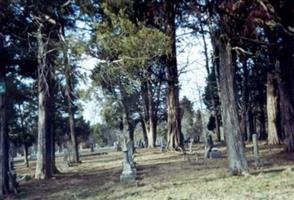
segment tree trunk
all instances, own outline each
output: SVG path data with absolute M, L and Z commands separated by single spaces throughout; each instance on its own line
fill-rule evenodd
M 55 76 L 56 78 L 56 72 L 54 64 L 53 65 L 52 62 L 48 63 L 50 67 L 50 72 L 48 75 L 47 81 L 49 86 L 49 94 L 47 106 L 48 108 L 48 116 L 51 116 L 47 118 L 48 130 L 49 133 L 50 131 L 50 150 L 51 160 L 52 168 L 51 166 L 52 171 L 54 174 L 59 173 L 59 172 L 56 166 L 55 157 L 55 130 L 56 110 L 56 104 L 55 106 L 56 99 L 56 95 L 57 91 L 56 90 L 57 86 Z M 54 54 L 49 54 L 48 57 L 49 60 L 53 60 L 54 58 Z
M 284 86 L 280 86 L 279 89 L 280 95 L 280 99 L 281 119 L 283 126 L 283 130 L 286 138 L 285 139 L 285 146 L 286 144 L 285 150 L 291 152 L 293 152 L 294 150 L 294 122 L 293 124 L 294 117 L 294 113 L 293 104 L 290 103 L 289 98 L 289 97 L 285 88 L 282 87 Z
M 259 104 L 261 111 L 261 113 L 259 119 L 261 123 L 260 132 L 259 139 L 264 140 L 266 139 L 266 127 L 265 112 L 264 106 L 262 103 L 260 106 Z
M 23 147 L 24 159 L 24 163 L 28 169 L 29 165 L 28 154 L 28 145 L 26 143 L 26 138 L 25 140 L 26 136 L 25 128 L 24 119 L 25 121 L 24 116 L 23 112 L 22 114 L 22 109 L 20 104 L 18 104 L 18 108 L 20 112 L 20 120 L 22 133 Z
M 56 166 L 55 157 L 55 150 L 56 152 L 55 143 L 55 126 L 56 114 L 55 116 L 56 110 L 55 105 L 56 97 L 54 93 L 55 93 L 55 83 L 54 76 L 55 78 L 55 73 L 53 73 L 53 76 L 52 76 L 50 81 L 52 81 L 50 84 L 51 91 L 50 94 L 50 106 L 49 104 L 50 112 L 50 120 L 49 117 L 47 122 L 49 125 L 50 137 L 50 144 L 52 168 L 54 174 L 59 173 L 59 171 Z
M 167 57 L 167 72 L 168 86 L 167 103 L 168 114 L 167 127 L 168 130 L 167 135 L 167 148 L 172 149 L 183 149 L 184 147 L 183 140 L 183 136 L 181 130 L 181 119 L 180 115 L 179 96 L 179 90 L 178 71 L 177 66 L 176 43 L 176 36 L 175 13 L 175 4 L 174 0 L 170 0 L 166 2 L 167 11 L 166 12 L 167 17 L 166 19 L 167 29 L 166 31 L 171 40 L 170 53 Z
M 247 161 L 245 157 L 245 152 L 242 139 L 239 123 L 236 103 L 234 87 L 234 76 L 235 72 L 234 67 L 232 61 L 231 46 L 229 41 L 224 37 L 220 38 L 216 38 L 218 43 L 219 50 L 220 66 L 220 86 L 221 94 L 220 96 L 222 108 L 222 115 L 224 131 L 226 136 L 226 141 L 228 153 L 229 167 L 232 175 L 237 175 L 244 174 L 248 173 L 248 166 Z
M 64 53 L 65 64 L 64 62 L 65 67 L 66 87 L 66 93 L 68 104 L 69 124 L 70 135 L 72 146 L 73 157 L 73 161 L 74 163 L 78 163 L 80 162 L 79 157 L 79 153 L 77 140 L 75 130 L 74 108 L 74 104 L 73 101 L 74 101 L 72 81 L 72 73 L 73 73 L 71 65 L 69 60 L 69 56 L 67 52 Z
M 212 65 L 213 63 L 213 68 L 211 73 L 214 73 L 215 77 L 216 86 L 217 90 L 217 96 L 220 97 L 220 86 L 219 69 L 219 51 L 215 41 L 213 35 L 210 35 L 211 39 L 211 43 L 213 48 L 213 58 Z M 221 141 L 221 132 L 220 128 L 221 124 L 221 116 L 220 109 L 217 108 L 216 103 L 216 97 L 214 97 L 214 109 L 215 111 L 216 121 L 217 137 L 218 141 Z
M 143 108 L 142 114 L 143 112 L 143 116 L 141 116 L 141 123 L 143 131 L 143 135 L 146 147 L 150 146 L 149 145 L 148 143 L 149 141 L 148 137 L 149 127 L 149 103 L 147 87 L 147 81 L 143 81 L 142 83 L 141 81 L 141 92 Z
M 28 147 L 25 143 L 23 146 L 24 160 L 24 162 L 27 168 L 29 167 L 28 152 Z
M 282 47 L 282 51 L 279 58 L 280 64 L 280 68 L 281 76 L 279 80 L 280 104 L 281 114 L 281 118 L 283 129 L 285 136 L 286 151 L 294 152 L 294 108 L 294 67 L 293 69 L 294 63 L 294 38 L 286 33 L 284 33 L 283 38 Z M 291 25 L 294 26 L 294 19 L 290 17 L 291 18 L 287 18 L 286 15 L 284 20 L 291 20 Z
M 134 151 L 134 127 L 131 122 L 129 118 L 129 113 L 127 109 L 125 107 L 125 113 L 123 115 L 123 134 L 124 138 L 123 139 L 127 142 L 132 142 L 132 145 Z
M 148 140 L 146 128 L 146 125 L 144 121 L 143 116 L 141 120 L 140 119 L 143 134 L 143 136 L 145 144 L 146 145 L 148 146 Z
M 218 116 L 218 112 L 216 104 L 216 100 L 214 95 L 213 93 L 213 89 L 211 83 L 209 85 L 210 89 L 209 90 L 211 93 L 210 97 L 213 108 L 213 112 L 214 112 L 216 126 L 215 131 L 217 137 L 217 141 L 219 141 L 220 143 L 221 139 L 219 125 Z M 206 43 L 205 35 L 202 23 L 200 23 L 201 33 L 202 38 L 204 47 L 205 65 L 207 73 L 207 77 L 208 76 L 212 73 L 215 73 L 214 65 L 216 65 L 213 63 L 212 71 L 210 71 L 209 66 L 209 58 L 207 42 Z
M 47 78 L 49 71 L 46 61 L 45 45 L 43 42 L 41 27 L 40 24 L 37 33 L 38 55 L 38 102 L 39 106 L 38 111 L 38 147 L 36 167 L 35 176 L 36 179 L 47 179 L 52 177 L 52 172 L 51 168 L 52 166 L 50 162 L 51 161 L 50 142 L 50 132 L 48 132 L 47 115 L 48 115 L 47 110 L 47 105 L 49 90 L 47 82 Z
M 266 89 L 267 95 L 267 107 L 268 127 L 268 144 L 272 145 L 277 144 L 279 144 L 279 140 L 278 133 L 277 124 L 278 104 L 278 97 L 274 74 L 272 72 L 268 72 L 267 77 L 267 91 Z
M 0 94 L 0 199 L 4 198 L 4 195 L 7 195 L 9 192 L 9 184 L 8 169 L 9 171 L 8 164 L 9 160 L 8 147 L 9 149 L 8 142 L 8 137 L 6 119 L 6 107 L 5 96 L 5 92 Z M 1 66 L 0 69 L 0 82 L 5 85 L 5 79 L 6 73 L 5 66 Z
M 243 92 L 242 90 L 243 102 L 243 108 L 242 117 L 244 121 L 243 133 L 242 134 L 244 139 L 247 138 L 247 141 L 250 141 L 251 139 L 250 125 L 249 118 L 249 85 L 248 87 L 249 72 L 247 64 L 247 60 L 246 58 L 242 58 L 242 64 L 244 73 L 244 77 L 242 82 Z
M 149 130 L 147 131 L 148 143 L 148 147 L 150 148 L 154 148 L 155 146 L 156 128 L 155 118 L 154 113 L 154 103 L 152 86 L 151 73 L 150 66 L 147 71 L 147 86 L 148 104 L 149 102 L 148 109 L 148 115 L 149 117 L 148 122 L 148 126 Z

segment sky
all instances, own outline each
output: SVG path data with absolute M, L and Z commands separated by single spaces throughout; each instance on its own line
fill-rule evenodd
M 207 75 L 205 67 L 205 59 L 203 51 L 203 43 L 201 39 L 187 34 L 185 34 L 191 30 L 178 29 L 177 34 L 177 53 L 178 69 L 180 73 L 179 79 L 180 85 L 180 100 L 185 96 L 194 103 L 194 110 L 203 108 L 205 107 L 201 104 L 202 100 L 198 97 L 201 96 L 204 90 L 206 77 Z M 91 101 L 82 101 L 83 113 L 84 118 L 92 124 L 94 124 L 101 121 L 100 112 L 100 108 L 99 101 L 93 98 Z M 90 70 L 94 68 L 94 67 L 97 62 L 97 60 L 91 57 L 87 56 L 81 61 L 81 66 L 84 67 L 80 70 L 90 76 Z M 80 85 L 80 88 L 87 89 L 91 84 L 89 79 L 87 82 Z

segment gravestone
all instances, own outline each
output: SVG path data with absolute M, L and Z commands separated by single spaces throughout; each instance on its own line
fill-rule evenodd
M 63 153 L 64 157 L 63 158 L 64 163 L 68 168 L 71 164 L 70 157 L 70 151 L 68 147 L 68 146 L 65 145 L 63 149 Z
M 192 153 L 192 144 L 193 146 L 194 139 L 191 137 L 189 140 L 189 152 Z
M 212 149 L 213 149 L 214 144 L 213 143 L 212 136 L 210 132 L 210 131 L 207 130 L 205 133 L 205 153 L 204 157 L 205 159 L 210 158 L 210 154 Z
M 79 151 L 82 152 L 83 150 L 83 144 L 79 144 Z
M 214 147 L 213 149 L 212 147 L 210 154 L 209 153 L 209 158 L 216 159 L 216 158 L 220 158 L 221 157 L 221 153 L 218 149 Z
M 129 142 L 128 144 L 124 143 L 122 148 L 123 154 L 123 169 L 122 173 L 120 177 L 120 181 L 123 182 L 130 182 L 135 181 L 136 175 L 135 165 L 133 161 L 133 157 L 132 153 L 133 153 L 132 143 Z M 133 163 L 133 167 L 132 165 Z

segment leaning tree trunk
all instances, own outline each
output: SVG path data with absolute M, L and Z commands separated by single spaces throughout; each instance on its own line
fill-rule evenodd
M 167 16 L 166 20 L 167 28 L 167 33 L 171 40 L 171 45 L 170 47 L 171 51 L 167 58 L 167 74 L 168 84 L 167 105 L 168 113 L 167 128 L 168 129 L 167 136 L 167 148 L 172 149 L 184 149 L 183 140 L 183 136 L 181 130 L 181 119 L 180 115 L 179 96 L 179 88 L 178 71 L 177 67 L 176 46 L 176 40 L 175 9 L 175 4 L 174 0 L 170 0 L 166 2 L 167 8 L 166 14 Z
M 69 124 L 70 135 L 72 146 L 73 157 L 73 161 L 74 163 L 78 163 L 80 162 L 79 157 L 78 145 L 77 140 L 75 129 L 74 109 L 74 101 L 72 81 L 72 73 L 73 73 L 70 62 L 69 61 L 69 56 L 67 52 L 64 53 L 65 68 L 66 88 L 66 93 L 68 104 Z
M 5 91 L 5 76 L 6 72 L 5 70 L 5 66 L 1 66 L 0 69 L 0 82 L 4 90 L 0 93 L 0 199 L 4 198 L 4 195 L 7 195 L 9 192 L 9 181 L 8 172 L 9 168 L 8 161 L 9 163 L 8 144 L 8 136 L 6 126 L 6 112 Z
M 220 88 L 221 92 L 220 96 L 222 108 L 222 115 L 224 130 L 226 137 L 226 141 L 228 153 L 229 167 L 230 171 L 232 175 L 237 175 L 244 174 L 248 173 L 248 165 L 247 161 L 245 157 L 245 152 L 239 123 L 236 103 L 234 87 L 234 75 L 235 73 L 232 61 L 231 46 L 229 41 L 224 37 L 222 37 L 217 39 L 219 49 L 220 69 Z
M 268 127 L 268 144 L 271 145 L 278 144 L 279 142 L 278 132 L 277 125 L 278 104 L 278 92 L 276 87 L 274 74 L 270 72 L 268 72 L 267 77 L 267 91 L 266 89 L 267 97 L 267 107 Z
M 47 115 L 48 115 L 47 111 L 47 103 L 49 94 L 49 90 L 47 82 L 47 78 L 49 71 L 48 67 L 46 64 L 46 58 L 45 45 L 43 42 L 41 27 L 41 24 L 38 29 L 37 35 L 38 53 L 38 102 L 39 106 L 38 111 L 38 137 L 37 158 L 35 176 L 36 179 L 47 179 L 52 177 L 52 171 L 50 145 L 50 132 L 48 132 Z

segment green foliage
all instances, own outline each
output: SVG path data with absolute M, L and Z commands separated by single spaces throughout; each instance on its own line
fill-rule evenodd
M 115 139 L 116 137 L 114 129 L 113 129 L 106 124 L 102 123 L 97 123 L 91 127 L 91 135 L 95 140 L 99 146 L 103 147 L 108 145 L 112 145 L 112 143 Z
M 214 111 L 214 109 L 212 103 L 212 98 L 214 98 L 217 107 L 219 107 L 220 106 L 218 93 L 217 82 L 216 77 L 214 71 L 215 69 L 213 68 L 211 69 L 212 73 L 209 74 L 206 80 L 207 85 L 206 85 L 204 94 L 203 95 L 203 99 L 204 103 L 206 106 L 210 111 Z
M 91 133 L 91 128 L 89 122 L 85 121 L 86 120 L 82 117 L 84 116 L 79 116 L 75 118 L 75 128 L 76 134 L 80 141 L 86 141 Z
M 8 91 L 15 91 L 7 96 L 8 103 L 7 107 L 8 111 L 7 117 L 9 138 L 15 145 L 19 147 L 24 145 L 28 147 L 32 145 L 36 141 L 37 129 L 37 115 L 36 92 L 34 89 L 34 82 L 30 84 L 29 78 L 26 82 L 28 83 L 23 83 L 20 77 L 15 74 L 11 74 L 7 79 Z
M 162 32 L 158 29 L 151 27 L 146 27 L 143 23 L 136 20 L 132 21 L 127 15 L 125 9 L 120 9 L 117 14 L 111 10 L 109 4 L 103 4 L 104 16 L 104 20 L 96 24 L 96 32 L 93 37 L 91 42 L 92 46 L 92 55 L 94 55 L 101 61 L 96 65 L 104 65 L 107 67 L 100 67 L 103 68 L 103 74 L 99 76 L 104 79 L 120 75 L 124 72 L 131 77 L 136 73 L 138 67 L 145 67 L 150 62 L 164 55 L 167 55 L 169 51 L 169 47 L 170 39 Z

